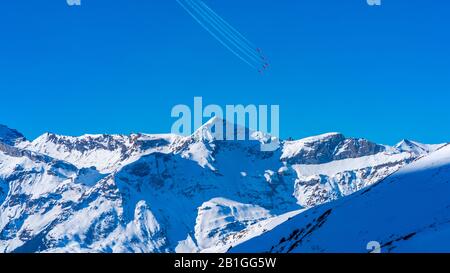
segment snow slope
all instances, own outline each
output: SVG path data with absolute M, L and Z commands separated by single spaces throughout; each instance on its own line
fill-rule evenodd
M 140 156 L 154 152 L 159 152 L 168 153 L 170 144 L 175 141 L 178 137 L 174 135 L 156 135 L 134 134 L 129 136 L 123 135 L 86 135 L 78 137 L 62 136 L 50 133 L 46 133 L 24 147 L 26 149 L 48 155 L 55 158 L 69 162 L 80 168 L 87 167 L 94 167 L 103 173 L 110 173 L 127 164 L 138 159 Z
M 422 155 L 409 151 L 404 151 L 388 146 L 376 144 L 364 139 L 346 138 L 340 133 L 330 133 L 295 141 L 288 141 L 283 143 L 281 159 L 285 165 L 285 171 L 294 175 L 294 193 L 300 206 L 310 208 L 345 196 L 373 184 L 398 170 Z
M 382 252 L 450 252 L 450 200 L 448 196 L 450 189 L 450 146 L 446 145 L 426 157 L 420 159 L 373 186 L 336 201 L 310 209 L 285 222 L 269 232 L 232 248 L 229 252 L 368 252 L 367 244 L 374 241 L 380 244 Z
M 225 251 L 231 246 L 266 232 L 303 210 L 347 196 L 380 180 L 420 157 L 427 155 L 376 144 L 364 139 L 346 138 L 342 134 L 332 133 L 296 141 L 282 141 L 269 135 L 238 127 L 238 131 L 250 136 L 246 141 L 228 141 L 217 138 L 215 125 L 226 125 L 224 120 L 212 119 L 190 136 L 133 134 L 129 135 L 86 135 L 78 137 L 63 136 L 47 133 L 31 142 L 26 141 L 20 133 L 5 127 L 0 142 L 0 252 L 192 252 Z
M 17 130 L 11 129 L 5 126 L 0 124 L 0 142 L 4 143 L 8 145 L 14 146 L 26 141 L 25 137 L 19 132 Z
M 425 155 L 431 152 L 433 152 L 440 148 L 444 146 L 446 144 L 442 144 L 432 145 L 424 144 L 413 141 L 407 140 L 406 139 L 401 141 L 401 142 L 394 146 L 397 150 L 404 152 L 408 152 L 413 153 L 417 155 Z

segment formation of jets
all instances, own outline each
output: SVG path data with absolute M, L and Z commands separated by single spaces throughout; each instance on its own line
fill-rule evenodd
M 243 35 L 222 18 L 201 0 L 176 0 L 181 7 L 198 23 L 220 43 L 233 54 L 245 63 L 255 69 L 260 73 L 263 74 L 270 66 L 267 58 L 261 49 L 255 46 Z

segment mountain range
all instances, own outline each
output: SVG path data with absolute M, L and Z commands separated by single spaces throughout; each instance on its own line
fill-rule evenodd
M 394 146 L 381 145 L 362 138 L 348 138 L 339 133 L 330 133 L 298 140 L 283 140 L 258 132 L 249 132 L 250 137 L 244 141 L 217 140 L 214 136 L 214 126 L 226 122 L 215 118 L 206 123 L 190 136 L 181 136 L 169 134 L 89 135 L 75 137 L 46 133 L 34 140 L 27 140 L 19 131 L 0 125 L 0 252 L 256 252 L 366 252 L 364 241 L 378 241 L 389 251 L 406 251 L 415 249 L 435 231 L 445 236 L 447 209 L 444 196 L 448 191 L 448 178 L 447 157 L 450 153 L 447 144 L 431 145 L 405 140 Z M 417 239 L 416 243 L 406 244 L 405 237 Z M 272 149 L 262 149 L 269 144 Z M 348 239 L 355 244 L 344 243 Z

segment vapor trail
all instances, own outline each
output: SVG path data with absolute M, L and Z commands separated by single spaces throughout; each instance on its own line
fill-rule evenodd
M 207 5 L 202 1 L 196 1 L 201 5 L 211 14 L 215 15 L 215 17 L 223 23 L 229 30 L 233 32 L 243 40 L 250 49 L 256 50 L 257 48 L 253 43 L 249 41 L 246 37 L 237 30 L 221 17 L 216 13 Z
M 202 13 L 202 17 L 206 20 L 210 22 L 217 31 L 225 35 L 232 44 L 239 49 L 246 55 L 250 58 L 254 59 L 254 61 L 260 64 L 262 60 L 261 55 L 257 54 L 256 48 L 251 48 L 246 41 L 241 38 L 237 32 L 230 29 L 224 24 L 224 20 L 214 12 L 210 13 L 204 7 L 206 6 L 203 2 L 194 0 L 185 0 L 191 3 L 192 8 L 196 10 L 198 13 Z M 201 7 L 199 3 L 201 3 L 203 7 Z
M 217 40 L 225 47 L 236 56 L 244 62 L 250 66 L 255 69 L 259 69 L 254 65 L 252 64 L 240 55 L 228 45 L 220 38 L 208 27 L 186 6 L 182 2 L 182 0 L 176 0 L 195 21 L 196 21 Z
M 255 47 L 254 45 L 239 32 L 218 15 L 204 3 L 200 0 L 176 0 L 179 5 L 198 23 L 211 35 L 234 55 L 251 67 L 257 70 L 261 73 L 267 69 L 268 64 L 260 49 Z

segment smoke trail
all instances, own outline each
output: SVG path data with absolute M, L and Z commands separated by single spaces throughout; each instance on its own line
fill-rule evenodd
M 196 1 L 205 8 L 210 14 L 214 14 L 218 20 L 220 20 L 223 24 L 225 26 L 231 31 L 235 33 L 238 36 L 246 43 L 248 47 L 254 50 L 258 49 L 257 48 L 253 43 L 249 41 L 246 37 L 233 27 L 226 21 L 216 13 L 207 5 L 202 1 L 200 0 L 199 1 Z
M 182 0 L 176 0 L 180 6 L 182 6 L 189 15 L 207 31 L 217 40 L 226 48 L 236 56 L 251 67 L 255 69 L 259 69 L 244 58 L 234 50 L 226 43 L 219 37 L 207 26 L 189 9 L 186 5 L 182 3 Z
M 202 17 L 206 20 L 210 22 L 213 27 L 224 36 L 236 47 L 240 50 L 246 55 L 250 58 L 254 59 L 257 63 L 262 65 L 262 56 L 257 53 L 256 49 L 252 48 L 248 45 L 246 41 L 240 38 L 239 34 L 233 32 L 233 30 L 226 27 L 223 23 L 224 20 L 215 13 L 211 13 L 207 11 L 203 6 L 203 8 L 197 3 L 205 4 L 201 1 L 191 0 L 185 0 L 191 2 L 192 9 L 195 9 L 198 13 L 202 13 Z

